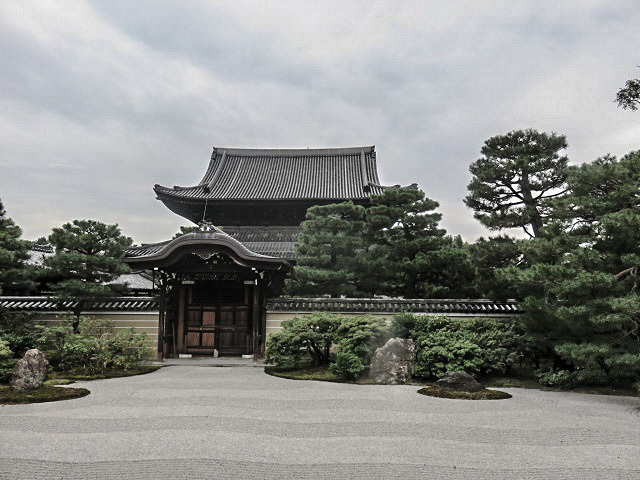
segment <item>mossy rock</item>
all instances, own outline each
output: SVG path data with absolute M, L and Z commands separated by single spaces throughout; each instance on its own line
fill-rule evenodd
M 88 395 L 90 391 L 84 388 L 61 387 L 51 386 L 43 386 L 37 389 L 20 391 L 14 390 L 7 386 L 0 386 L 0 404 L 17 404 L 40 403 L 74 399 Z
M 268 366 L 264 370 L 266 374 L 278 377 L 294 380 L 308 380 L 332 382 L 342 383 L 346 382 L 346 380 L 330 371 L 327 366 L 322 366 L 291 370 L 287 370 L 277 369 L 276 367 Z
M 60 379 L 66 381 L 86 381 L 106 379 L 143 375 L 152 373 L 164 367 L 161 365 L 143 365 L 127 370 L 111 370 L 100 373 L 88 373 L 80 371 L 53 372 L 49 377 L 50 380 L 56 380 Z
M 491 390 L 487 389 L 475 392 L 464 392 L 452 390 L 435 386 L 427 386 L 416 391 L 420 394 L 434 397 L 452 399 L 475 400 L 494 400 L 507 399 L 512 397 L 512 395 L 508 393 L 496 390 Z

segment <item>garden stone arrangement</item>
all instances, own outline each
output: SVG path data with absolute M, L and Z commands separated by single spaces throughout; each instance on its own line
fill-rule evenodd
M 15 390 L 25 390 L 36 389 L 42 386 L 47 374 L 48 362 L 43 353 L 36 349 L 31 349 L 26 352 L 24 356 L 17 364 L 13 372 L 12 379 L 9 385 Z
M 439 387 L 461 392 L 470 392 L 470 393 L 482 391 L 486 388 L 472 377 L 472 376 L 465 372 L 453 372 L 449 371 L 434 384 Z
M 414 370 L 415 360 L 415 344 L 413 340 L 400 338 L 391 338 L 384 345 L 376 350 L 372 358 L 370 367 L 369 376 L 376 384 L 399 385 L 404 384 L 411 379 Z

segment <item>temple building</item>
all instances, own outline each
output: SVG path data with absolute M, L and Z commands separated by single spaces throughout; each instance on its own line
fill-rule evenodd
M 364 206 L 370 205 L 372 195 L 381 194 L 386 187 L 379 184 L 374 147 L 287 150 L 214 148 L 208 167 L 202 179 L 194 186 L 154 187 L 157 198 L 171 210 L 197 225 L 196 231 L 163 242 L 131 247 L 124 259 L 134 272 L 115 281 L 129 284 L 129 296 L 85 301 L 83 314 L 112 323 L 116 329 L 131 329 L 157 339 L 158 358 L 183 354 L 206 355 L 244 355 L 259 356 L 264 353 L 267 335 L 281 330 L 283 321 L 316 311 L 349 315 L 367 314 L 389 321 L 395 314 L 409 312 L 425 315 L 444 315 L 450 317 L 511 317 L 521 313 L 516 301 L 496 302 L 490 300 L 356 298 L 283 298 L 281 294 L 285 278 L 295 262 L 294 246 L 307 210 L 311 206 L 351 201 Z M 77 299 L 61 300 L 44 295 L 34 296 L 0 296 L 0 309 L 30 312 L 42 323 L 54 325 L 64 321 L 78 303 Z M 51 247 L 41 246 L 32 251 L 31 263 L 37 264 L 54 251 Z
M 265 299 L 279 296 L 287 273 L 295 260 L 294 245 L 307 210 L 311 206 L 351 201 L 364 206 L 369 205 L 371 196 L 382 193 L 384 189 L 378 178 L 375 147 L 321 149 L 256 149 L 214 148 L 208 167 L 202 179 L 194 186 L 153 187 L 158 199 L 174 212 L 200 226 L 199 230 L 168 241 L 131 248 L 123 260 L 134 270 L 146 269 L 155 271 L 161 287 L 158 339 L 158 348 L 161 356 L 185 353 L 209 355 L 263 354 L 266 340 Z

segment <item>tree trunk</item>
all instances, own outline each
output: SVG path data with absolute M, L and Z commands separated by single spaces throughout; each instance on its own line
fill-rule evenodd
M 84 308 L 85 301 L 83 300 L 79 300 L 76 305 L 73 311 L 74 318 L 72 324 L 73 331 L 74 333 L 78 333 L 79 327 L 79 323 L 81 314 Z
M 406 283 L 404 291 L 404 297 L 407 299 L 411 299 L 416 298 L 416 286 L 417 276 L 416 272 L 408 272 L 406 279 Z
M 542 224 L 542 219 L 538 210 L 536 202 L 533 197 L 530 187 L 528 176 L 528 173 L 525 168 L 522 172 L 521 191 L 528 219 L 532 228 L 534 237 L 539 237 L 541 232 Z

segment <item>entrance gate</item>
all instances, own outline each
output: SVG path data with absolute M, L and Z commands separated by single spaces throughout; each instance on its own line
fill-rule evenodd
M 184 339 L 187 353 L 209 355 L 213 354 L 215 348 L 222 355 L 235 355 L 247 353 L 251 348 L 252 318 L 252 298 L 250 285 L 236 285 L 213 281 L 201 281 L 186 290 L 185 314 Z

